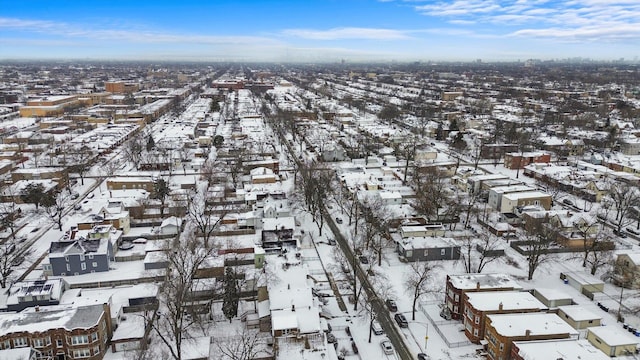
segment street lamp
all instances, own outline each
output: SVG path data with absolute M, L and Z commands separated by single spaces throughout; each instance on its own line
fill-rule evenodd
M 428 332 L 429 328 L 428 323 L 418 322 L 413 321 L 415 322 L 413 323 L 419 324 L 425 326 L 425 330 L 424 345 L 424 351 L 426 354 L 427 350 L 427 344 L 429 336 L 428 337 Z

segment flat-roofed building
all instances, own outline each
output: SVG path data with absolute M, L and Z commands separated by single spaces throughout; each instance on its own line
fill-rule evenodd
M 582 339 L 578 340 L 569 339 L 571 340 L 528 341 L 517 341 L 512 343 L 511 360 L 553 360 L 557 359 L 568 360 L 608 360 L 609 358 L 586 340 Z
M 473 274 L 447 275 L 446 290 L 446 307 L 453 319 L 461 319 L 464 313 L 464 294 L 468 292 L 493 291 L 507 291 L 520 290 L 523 288 L 507 274 L 493 273 L 495 274 Z
M 491 292 L 478 292 L 466 293 L 464 306 L 465 310 L 464 323 L 465 334 L 473 343 L 479 343 L 484 337 L 484 329 L 487 315 L 498 314 L 539 312 L 547 310 L 547 307 L 528 292 L 516 291 L 503 291 L 498 294 Z
M 525 313 L 523 314 L 504 314 L 488 315 L 485 330 L 485 342 L 489 356 L 493 360 L 497 360 L 510 359 L 512 349 L 512 343 L 516 341 L 546 340 L 561 339 L 577 339 L 580 333 L 555 314 L 547 313 Z
M 11 349 L 27 347 L 33 347 L 49 358 L 64 359 L 78 359 L 99 360 L 103 358 L 107 343 L 111 337 L 112 331 L 109 304 L 97 304 L 86 306 L 53 306 L 29 308 L 17 313 L 7 313 L 0 315 L 0 346 L 4 349 Z

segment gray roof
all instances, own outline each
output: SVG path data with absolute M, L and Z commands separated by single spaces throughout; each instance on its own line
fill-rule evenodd
M 0 336 L 7 334 L 19 332 L 42 332 L 51 329 L 63 328 L 67 330 L 82 329 L 90 328 L 97 325 L 104 311 L 103 304 L 80 307 L 60 306 L 56 306 L 33 308 L 29 308 L 17 313 L 8 313 L 0 315 Z

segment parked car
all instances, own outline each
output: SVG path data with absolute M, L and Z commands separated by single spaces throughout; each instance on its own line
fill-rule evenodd
M 385 339 L 380 342 L 381 348 L 382 346 L 383 352 L 387 355 L 392 355 L 394 352 L 393 346 L 389 340 Z
M 11 265 L 14 266 L 18 266 L 22 264 L 24 262 L 25 258 L 25 257 L 21 255 L 16 257 L 11 261 Z
M 352 340 L 351 342 L 351 346 L 354 353 L 357 354 L 359 353 L 358 348 L 355 342 Z
M 327 240 L 328 244 L 334 246 L 332 245 L 336 245 L 336 240 L 333 238 L 328 238 Z
M 571 200 L 567 199 L 565 199 L 564 198 L 563 203 L 570 206 L 574 206 L 574 204 Z
M 374 334 L 377 335 L 382 335 L 384 332 L 381 326 L 378 321 L 374 320 L 371 325 L 371 328 Z
M 368 258 L 366 256 L 362 255 L 358 257 L 360 258 L 359 259 L 362 264 L 368 264 L 369 262 Z
M 75 199 L 74 200 L 79 198 L 79 194 L 78 193 L 74 193 L 71 195 L 71 199 Z
M 398 313 L 396 314 L 395 314 L 394 318 L 397 324 L 402 328 L 407 328 L 408 326 L 408 322 L 406 318 L 403 314 L 399 313 Z
M 330 332 L 326 334 L 327 339 L 327 343 L 333 343 L 337 342 L 335 335 Z
M 640 230 L 635 229 L 631 227 L 627 227 L 626 229 L 625 227 L 625 232 L 626 231 L 632 234 L 636 235 L 640 235 Z
M 397 305 L 395 301 L 396 300 L 391 299 L 387 299 L 385 303 L 389 311 L 394 312 L 395 312 L 399 309 L 397 309 Z
M 430 359 L 429 356 L 423 353 L 419 353 L 418 356 L 418 360 L 428 360 Z
M 625 232 L 623 231 L 621 231 L 613 230 L 613 233 L 618 236 L 622 238 L 626 238 L 627 236 Z
M 123 242 L 117 247 L 121 250 L 129 250 L 133 248 L 134 246 L 135 245 L 131 242 L 130 242 L 126 241 L 128 242 Z
M 343 222 L 343 220 L 341 218 L 337 217 L 336 216 L 336 221 L 338 224 L 342 224 Z

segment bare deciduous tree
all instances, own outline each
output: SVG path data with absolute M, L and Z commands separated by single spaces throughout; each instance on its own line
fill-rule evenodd
M 254 359 L 260 355 L 270 355 L 267 351 L 266 341 L 264 337 L 260 336 L 260 332 L 257 330 L 250 330 L 245 327 L 240 331 L 236 331 L 234 335 L 223 337 L 215 337 L 213 344 L 218 351 L 221 360 L 250 360 Z
M 420 174 L 415 174 L 413 180 L 413 189 L 416 195 L 412 203 L 417 212 L 425 215 L 431 219 L 437 219 L 439 211 L 445 202 L 446 198 L 445 186 L 446 178 L 442 172 L 435 167 L 431 167 L 420 171 Z
M 548 251 L 556 240 L 557 238 L 557 230 L 551 226 L 545 221 L 547 219 L 530 219 L 525 225 L 526 233 L 525 238 L 525 242 L 522 247 L 525 252 L 527 257 L 528 273 L 528 280 L 532 280 L 534 274 L 540 265 L 549 260 L 552 254 Z
M 412 320 L 415 320 L 416 305 L 421 296 L 430 293 L 436 292 L 433 276 L 433 271 L 438 265 L 427 262 L 411 262 L 405 275 L 405 291 L 412 295 Z
M 191 305 L 193 301 L 193 290 L 199 285 L 198 272 L 214 253 L 214 249 L 210 247 L 205 247 L 196 237 L 192 231 L 185 231 L 182 235 L 175 238 L 172 245 L 166 251 L 168 263 L 165 279 L 160 286 L 159 297 L 161 312 L 157 319 L 151 323 L 155 333 L 167 347 L 171 358 L 177 360 L 182 360 L 183 341 L 190 339 L 194 332 L 204 328 L 203 319 L 197 307 Z
M 499 260 L 500 258 L 491 253 L 500 248 L 502 240 L 498 237 L 486 232 L 482 232 L 476 235 L 478 236 L 469 236 L 463 240 L 461 247 L 461 260 L 464 265 L 466 273 L 481 273 L 489 263 Z

